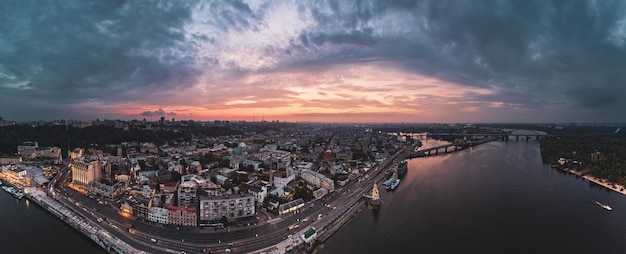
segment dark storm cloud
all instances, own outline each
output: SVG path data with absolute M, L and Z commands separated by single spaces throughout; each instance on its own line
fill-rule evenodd
M 0 70 L 0 90 L 15 89 L 61 103 L 71 103 L 90 98 L 96 98 L 108 101 L 125 100 L 124 92 L 129 90 L 144 89 L 148 92 L 152 89 L 163 89 L 173 85 L 173 81 L 180 81 L 188 78 L 196 71 L 191 67 L 192 59 L 180 56 L 172 49 L 183 42 L 184 34 L 180 28 L 189 17 L 189 6 L 185 2 L 143 1 L 133 2 L 115 1 L 3 1 L 0 5 Z M 184 81 L 177 84 L 184 85 Z
M 548 104 L 554 100 L 572 102 L 574 108 L 591 112 L 601 111 L 616 120 L 626 120 L 620 109 L 626 107 L 626 72 L 624 68 L 626 64 L 626 2 L 620 1 L 384 1 L 351 3 L 342 7 L 345 1 L 330 1 L 327 11 L 313 11 L 315 17 L 325 29 L 317 34 L 309 32 L 300 38 L 305 45 L 309 40 L 316 44 L 339 45 L 349 43 L 367 46 L 366 48 L 350 49 L 351 58 L 366 58 L 383 59 L 402 64 L 407 70 L 435 76 L 464 85 L 488 88 L 498 88 L 493 100 L 509 100 L 530 108 L 537 108 L 538 102 Z M 340 61 L 345 60 L 346 55 L 333 54 L 325 57 Z M 592 120 L 589 115 L 581 115 L 577 120 Z M 393 15 L 403 20 L 394 23 Z M 382 19 L 389 22 L 380 25 Z
M 570 121 L 588 121 L 603 120 L 626 121 L 621 109 L 626 107 L 626 1 L 572 1 L 550 0 L 472 1 L 410 0 L 348 1 L 342 0 L 250 3 L 245 1 L 44 1 L 0 1 L 0 101 L 15 103 L 15 110 L 3 114 L 7 119 L 35 113 L 37 104 L 44 111 L 57 109 L 48 105 L 75 105 L 86 102 L 151 104 L 167 108 L 165 104 L 151 103 L 195 85 L 202 80 L 210 90 L 251 74 L 283 72 L 300 68 L 311 70 L 324 69 L 342 64 L 351 65 L 367 62 L 390 66 L 467 86 L 491 90 L 491 94 L 469 94 L 467 100 L 477 100 L 529 110 L 569 110 Z M 142 113 L 165 115 L 165 110 Z M 212 77 L 227 77 L 223 81 Z

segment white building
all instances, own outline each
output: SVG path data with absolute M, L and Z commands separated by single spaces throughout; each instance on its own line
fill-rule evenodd
M 257 204 L 259 206 L 263 204 L 264 200 L 267 196 L 268 194 L 267 190 L 267 186 L 257 187 L 259 186 L 253 186 L 249 191 L 254 197 Z
M 291 175 L 286 177 L 282 177 L 274 176 L 273 179 L 273 183 L 274 187 L 280 188 L 284 188 L 287 184 L 295 179 L 295 174 L 293 174 Z
M 304 170 L 300 172 L 300 177 L 306 181 L 309 184 L 317 188 L 322 188 L 320 187 L 326 188 L 329 192 L 333 192 L 334 190 L 334 181 L 319 173 L 311 170 Z
M 156 207 L 152 206 L 149 210 L 148 215 L 148 220 L 151 221 L 163 224 L 168 224 L 168 211 L 166 208 Z

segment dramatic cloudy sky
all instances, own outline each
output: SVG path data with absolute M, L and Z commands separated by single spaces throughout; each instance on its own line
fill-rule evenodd
M 164 115 L 167 119 L 226 120 L 336 121 L 451 122 L 589 122 L 626 121 L 626 1 L 594 0 L 430 1 L 389 0 L 375 1 L 265 1 L 261 0 L 221 1 L 72 1 L 0 0 L 0 116 L 10 120 L 67 119 L 157 119 Z

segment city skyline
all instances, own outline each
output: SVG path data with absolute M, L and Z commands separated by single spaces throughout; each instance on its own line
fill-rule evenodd
M 509 1 L 487 2 L 439 1 L 304 1 L 241 1 L 121 2 L 71 1 L 57 2 L 5 1 L 0 4 L 0 114 L 5 120 L 106 119 L 135 119 L 218 120 L 313 122 L 625 122 L 626 117 L 620 110 L 626 106 L 626 75 L 619 67 L 626 64 L 626 1 Z

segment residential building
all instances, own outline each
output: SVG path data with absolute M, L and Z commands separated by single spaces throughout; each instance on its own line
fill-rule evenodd
M 133 203 L 132 204 L 132 211 L 134 216 L 139 219 L 147 220 L 148 218 L 148 200 L 142 197 L 136 197 L 134 198 L 138 201 Z
M 327 193 L 328 195 L 328 190 L 324 188 L 320 188 L 314 191 L 313 192 L 313 196 L 315 199 L 319 199 L 326 195 Z
M 317 172 L 310 170 L 302 170 L 300 174 L 300 177 L 306 181 L 309 184 L 317 188 L 322 188 L 320 187 L 326 188 L 329 192 L 333 192 L 334 190 L 334 181 L 331 179 Z
M 164 224 L 168 224 L 168 209 L 154 206 L 153 206 L 148 209 L 148 220 L 154 222 Z
M 200 207 L 199 218 L 201 222 L 219 221 L 224 217 L 231 222 L 237 219 L 255 215 L 254 195 L 248 193 L 246 194 L 227 196 L 199 196 Z
M 104 184 L 96 181 L 90 181 L 88 185 L 88 189 L 89 193 L 96 194 L 106 198 L 112 199 L 116 198 L 124 192 L 128 186 L 128 182 L 124 181 L 119 182 L 111 186 L 111 185 Z
M 197 192 L 198 186 L 196 182 L 192 181 L 186 181 L 181 183 L 178 187 L 178 206 L 187 207 L 195 207 L 197 203 Z
M 259 205 L 263 204 L 264 200 L 267 196 L 268 195 L 267 188 L 266 186 L 260 186 L 262 187 L 256 186 L 254 186 L 250 188 L 249 192 L 253 195 L 255 200 L 257 204 L 257 206 L 261 206 Z
M 192 227 L 197 227 L 197 218 L 196 207 L 168 206 L 167 208 L 168 212 L 168 223 L 174 225 Z

